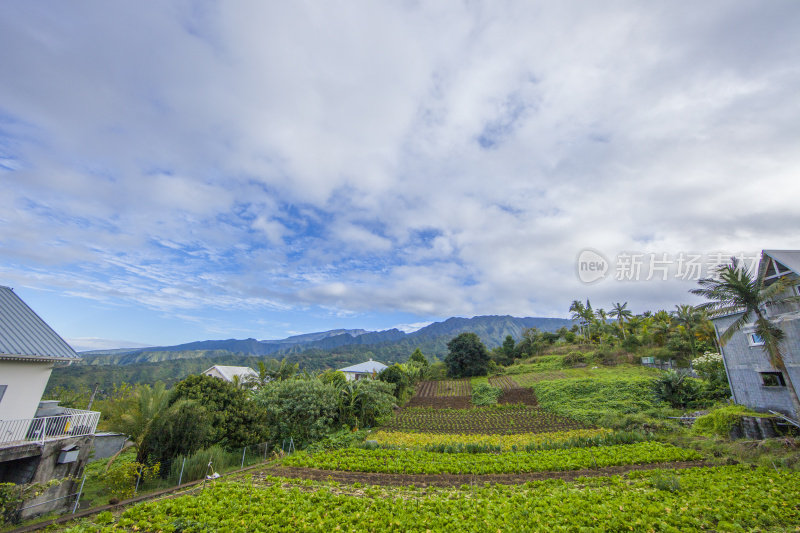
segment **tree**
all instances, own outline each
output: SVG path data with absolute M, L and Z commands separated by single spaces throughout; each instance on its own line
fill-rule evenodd
M 417 363 L 422 367 L 426 367 L 430 364 L 427 359 L 421 351 L 420 348 L 416 348 L 410 357 L 409 361 Z
M 625 339 L 625 331 L 624 322 L 626 319 L 630 319 L 633 315 L 631 311 L 627 309 L 627 302 L 621 304 L 617 302 L 613 304 L 612 309 L 609 313 L 610 318 L 616 317 L 622 332 L 623 339 Z
M 152 387 L 145 385 L 138 385 L 135 389 L 125 388 L 127 394 L 123 394 L 118 401 L 111 404 L 108 411 L 109 417 L 108 425 L 110 429 L 127 435 L 136 447 L 140 448 L 152 425 L 159 415 L 169 407 L 169 394 L 163 382 L 158 382 Z
M 184 400 L 174 404 L 168 409 L 162 412 L 153 422 L 151 428 L 147 433 L 144 438 L 138 454 L 137 461 L 148 464 L 153 464 L 157 462 L 164 464 L 169 460 L 180 455 L 189 455 L 206 446 L 210 437 L 214 432 L 208 411 L 197 402 Z M 162 471 L 163 475 L 169 474 L 169 468 Z
M 400 400 L 404 399 L 413 385 L 412 381 L 401 365 L 395 364 L 381 371 L 378 375 L 377 378 L 381 381 L 388 383 L 392 385 L 392 392 L 397 399 Z
M 709 301 L 697 307 L 706 310 L 711 317 L 739 313 L 740 315 L 720 336 L 720 344 L 724 346 L 734 334 L 748 324 L 755 322 L 755 332 L 764 342 L 763 346 L 773 366 L 783 373 L 796 416 L 800 411 L 800 401 L 784 361 L 781 344 L 785 337 L 783 330 L 765 315 L 764 308 L 768 303 L 778 300 L 786 302 L 800 302 L 799 296 L 784 296 L 785 291 L 794 283 L 785 278 L 779 278 L 769 285 L 765 284 L 763 278 L 741 266 L 737 258 L 732 258 L 730 264 L 721 266 L 717 273 L 717 278 L 705 278 L 698 281 L 700 288 L 692 289 L 691 293 L 704 297 Z
M 339 392 L 333 384 L 324 383 L 318 379 L 291 379 L 271 382 L 255 394 L 254 401 L 266 414 L 270 440 L 274 443 L 281 443 L 284 439 L 293 438 L 296 446 L 301 447 L 321 438 L 336 429 L 340 421 L 339 400 Z
M 208 411 L 214 431 L 206 440 L 203 447 L 218 444 L 228 448 L 235 448 L 264 441 L 266 433 L 265 419 L 262 412 L 248 397 L 248 392 L 223 380 L 204 375 L 193 375 L 175 385 L 170 394 L 170 406 L 181 400 L 194 400 Z
M 478 336 L 474 333 L 462 333 L 449 341 L 447 345 L 449 352 L 445 359 L 445 363 L 448 369 L 448 375 L 455 377 L 466 377 L 486 375 L 488 371 L 489 355 L 488 351 Z

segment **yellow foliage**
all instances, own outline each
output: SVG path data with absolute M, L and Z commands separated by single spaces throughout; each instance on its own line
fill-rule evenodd
M 555 443 L 577 438 L 586 438 L 603 436 L 613 433 L 610 429 L 603 428 L 599 429 L 581 429 L 543 433 L 527 433 L 507 435 L 469 434 L 449 434 L 413 433 L 378 431 L 368 438 L 384 445 L 404 446 L 411 448 L 422 448 L 429 445 L 443 445 L 470 444 L 500 446 L 502 450 L 507 450 L 513 447 L 522 448 L 528 445 L 538 445 L 548 442 Z

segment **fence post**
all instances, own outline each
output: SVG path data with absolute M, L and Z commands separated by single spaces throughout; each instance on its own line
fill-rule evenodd
M 180 473 L 178 483 L 178 487 L 181 483 L 183 474 L 186 460 L 186 457 L 184 456 Z
M 267 459 L 268 447 L 268 443 L 264 443 L 264 461 L 268 460 Z
M 142 471 L 142 467 L 140 467 L 137 475 L 137 479 L 135 487 L 134 493 L 135 495 L 138 490 L 138 488 L 142 475 L 141 477 Z
M 243 453 L 242 457 L 241 464 L 240 468 L 243 468 L 245 459 L 246 450 L 247 446 L 246 445 L 243 449 Z
M 77 510 L 84 485 L 86 477 L 86 476 L 85 472 L 79 489 L 75 503 L 73 507 L 72 514 L 75 514 L 76 510 Z
M 41 442 L 42 446 L 44 444 L 47 432 L 47 422 L 49 417 L 45 417 L 43 426 L 41 434 Z

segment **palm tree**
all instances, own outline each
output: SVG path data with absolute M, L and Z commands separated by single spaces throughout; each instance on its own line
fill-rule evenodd
M 696 337 L 696 331 L 702 323 L 704 312 L 700 309 L 696 308 L 690 305 L 683 304 L 681 305 L 676 305 L 676 310 L 674 315 L 674 319 L 678 326 L 682 327 L 686 334 L 690 345 L 691 354 L 693 359 L 697 358 Z
M 128 436 L 134 447 L 139 448 L 157 417 L 163 413 L 169 406 L 169 394 L 163 382 L 158 381 L 152 388 L 148 385 L 139 385 L 127 399 L 113 403 L 109 413 L 109 429 L 122 433 Z M 128 447 L 124 447 L 108 461 L 109 466 L 118 455 Z
M 706 310 L 711 317 L 740 313 L 742 314 L 719 336 L 720 344 L 724 346 L 735 333 L 751 322 L 755 323 L 755 333 L 763 340 L 765 349 L 773 366 L 783 373 L 796 415 L 800 413 L 800 402 L 790 376 L 787 371 L 781 348 L 781 343 L 785 336 L 783 330 L 766 316 L 764 309 L 767 304 L 776 300 L 787 302 L 800 301 L 800 297 L 782 297 L 783 292 L 796 283 L 782 277 L 767 286 L 763 279 L 741 266 L 736 258 L 732 258 L 730 264 L 721 266 L 718 271 L 718 279 L 706 278 L 699 280 L 700 288 L 690 290 L 691 293 L 705 297 L 709 301 L 697 307 Z
M 622 304 L 617 302 L 612 305 L 612 309 L 609 313 L 610 318 L 617 317 L 619 325 L 622 331 L 623 339 L 625 339 L 625 333 L 624 322 L 626 319 L 630 319 L 633 315 L 631 311 L 627 309 L 627 301 Z

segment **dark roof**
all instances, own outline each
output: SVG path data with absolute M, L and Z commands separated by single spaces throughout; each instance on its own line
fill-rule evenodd
M 77 360 L 81 357 L 22 300 L 17 296 L 11 288 L 0 286 L 0 358 L 16 358 L 46 360 Z

